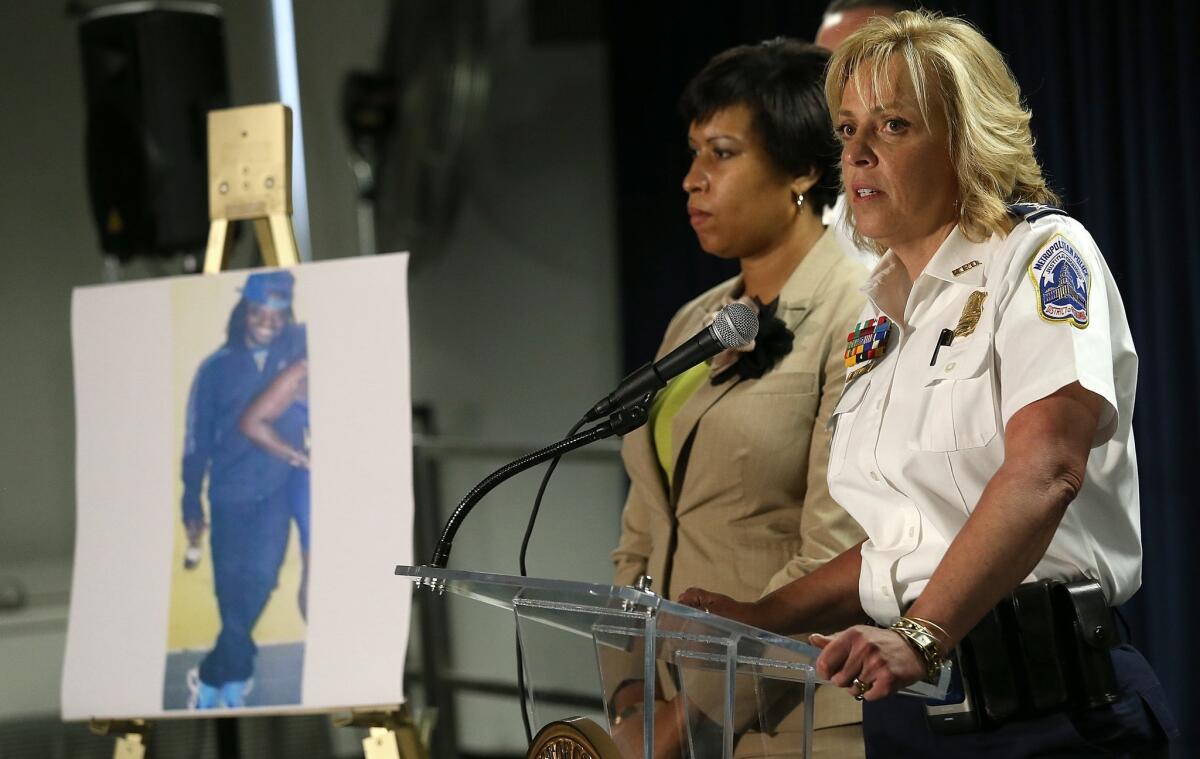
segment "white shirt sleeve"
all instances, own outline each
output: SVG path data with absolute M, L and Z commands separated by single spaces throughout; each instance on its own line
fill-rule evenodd
M 1003 283 L 995 291 L 998 297 L 995 348 L 998 359 L 1001 413 L 1004 426 L 1023 407 L 1075 382 L 1105 400 L 1093 447 L 1106 443 L 1116 430 L 1118 418 L 1110 305 L 1121 308 L 1120 296 L 1112 292 L 1112 277 L 1097 246 L 1083 226 L 1063 215 L 1042 219 L 1026 230 L 1016 229 L 1010 237 L 1015 249 L 1008 261 Z

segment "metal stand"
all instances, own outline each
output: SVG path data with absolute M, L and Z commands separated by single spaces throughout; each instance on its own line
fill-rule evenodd
M 404 704 L 391 711 L 352 712 L 349 716 L 334 717 L 334 725 L 341 727 L 367 727 L 370 735 L 362 741 L 365 759 L 430 759 L 428 747 L 435 719 L 429 718 L 414 722 Z
M 212 111 L 208 115 L 209 195 L 210 229 L 205 255 L 204 273 L 218 273 L 231 245 L 230 223 L 241 220 L 253 221 L 264 264 L 272 266 L 289 266 L 300 263 L 292 223 L 291 165 L 292 151 L 292 115 L 289 107 L 275 103 Z
M 117 735 L 113 759 L 144 759 L 146 752 L 145 737 L 149 730 L 149 725 L 143 720 L 97 720 L 93 719 L 90 723 L 89 727 L 92 733 L 102 736 L 109 735 Z

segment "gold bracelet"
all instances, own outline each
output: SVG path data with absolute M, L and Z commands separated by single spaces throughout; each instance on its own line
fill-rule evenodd
M 925 626 L 940 634 L 945 641 L 950 641 L 951 637 L 943 627 L 932 621 L 927 619 L 913 616 L 908 616 L 907 619 Z
M 926 680 L 931 683 L 936 683 L 940 676 L 942 668 L 946 661 L 945 655 L 941 651 L 941 645 L 931 630 L 919 622 L 907 617 L 899 617 L 889 628 L 901 635 L 923 660 L 926 667 Z

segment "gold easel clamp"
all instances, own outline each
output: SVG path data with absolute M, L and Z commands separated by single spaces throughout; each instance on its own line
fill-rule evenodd
M 93 734 L 101 736 L 112 735 L 117 737 L 113 759 L 144 759 L 146 751 L 145 737 L 149 731 L 149 726 L 145 720 L 138 719 L 132 720 L 102 720 L 92 719 L 88 727 Z
M 278 103 L 209 111 L 207 121 L 210 230 L 206 249 L 204 273 L 219 273 L 232 242 L 229 224 L 241 220 L 253 221 L 264 262 L 271 266 L 289 266 L 297 264 L 299 260 L 291 218 L 292 113 L 290 108 Z
M 368 737 L 362 740 L 365 759 L 430 759 L 429 744 L 436 717 L 432 709 L 424 713 L 414 722 L 406 705 L 401 705 L 393 710 L 365 711 L 354 711 L 347 715 L 339 715 L 332 718 L 336 727 L 366 727 L 369 731 Z

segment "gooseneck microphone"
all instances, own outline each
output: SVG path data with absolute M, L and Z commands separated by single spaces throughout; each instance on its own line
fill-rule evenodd
M 622 435 L 645 424 L 651 399 L 670 379 L 726 349 L 744 346 L 756 338 L 759 325 L 755 311 L 743 303 L 731 303 L 718 312 L 712 324 L 656 362 L 647 364 L 626 377 L 614 391 L 594 406 L 574 429 L 607 416 L 595 425 L 501 467 L 476 485 L 460 502 L 445 525 L 429 565 L 438 569 L 446 566 L 454 538 L 463 521 L 478 502 L 497 485 L 516 474 L 548 460 L 555 459 L 572 450 L 613 435 Z
M 755 339 L 759 328 L 757 313 L 744 303 L 735 302 L 727 305 L 716 314 L 713 323 L 656 362 L 649 363 L 630 373 L 613 392 L 593 406 L 584 419 L 589 422 L 611 414 L 630 402 L 661 389 L 674 377 L 724 350 L 745 346 Z

